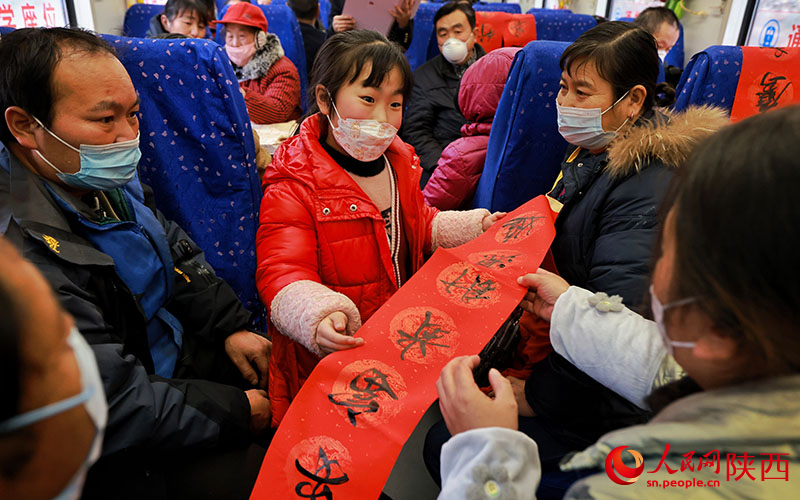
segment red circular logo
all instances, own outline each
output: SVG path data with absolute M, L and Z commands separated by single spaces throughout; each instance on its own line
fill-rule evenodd
M 643 457 L 638 451 L 631 449 L 626 450 L 635 458 L 636 467 L 632 468 L 625 465 L 622 460 L 621 453 L 629 447 L 627 446 L 619 446 L 609 453 L 605 461 L 605 467 L 608 477 L 617 484 L 624 485 L 635 483 L 643 471 L 644 467 Z

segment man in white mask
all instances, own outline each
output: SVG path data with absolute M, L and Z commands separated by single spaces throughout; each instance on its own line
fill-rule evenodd
M 420 157 L 423 173 L 420 184 L 424 187 L 434 170 L 444 148 L 453 141 L 461 137 L 461 127 L 467 122 L 456 105 L 461 78 L 468 67 L 487 52 L 476 41 L 477 33 L 475 13 L 470 3 L 462 0 L 447 2 L 434 15 L 435 36 L 441 53 L 418 68 L 414 73 L 414 85 L 400 133 L 403 140 L 412 145 Z
M 219 484 L 251 485 L 261 461 L 249 448 L 252 438 L 269 427 L 270 404 L 264 391 L 271 344 L 264 336 L 246 330 L 250 317 L 229 286 L 214 274 L 199 248 L 180 227 L 155 209 L 150 189 L 139 182 L 136 172 L 139 159 L 139 99 L 129 76 L 109 45 L 89 32 L 61 28 L 16 30 L 0 39 L 0 139 L 7 150 L 0 159 L 0 232 L 44 275 L 76 327 L 68 342 L 80 360 L 82 352 L 94 353 L 104 385 L 93 393 L 105 392 L 110 408 L 104 433 L 102 454 L 86 479 L 85 491 L 98 498 L 155 498 L 170 494 L 170 482 L 192 475 L 193 462 L 204 453 L 238 450 L 252 458 L 230 461 L 245 465 Z M 173 468 L 160 484 L 152 479 L 166 461 L 186 468 L 180 473 Z M 100 450 L 99 440 L 90 454 L 82 442 L 79 459 L 96 459 Z M 22 430 L 21 424 L 39 425 L 31 416 L 9 428 Z M 46 405 L 22 402 L 24 412 Z M 90 394 L 75 407 L 91 405 Z M 225 498 L 245 497 L 230 492 Z
M 0 331 L 0 369 L 4 397 L 0 405 L 0 497 L 20 499 L 79 499 L 87 470 L 99 456 L 107 415 L 107 405 L 95 358 L 91 349 L 74 327 L 74 321 L 57 303 L 48 284 L 33 265 L 21 258 L 19 254 L 4 238 L 0 237 L 0 315 L 3 319 Z

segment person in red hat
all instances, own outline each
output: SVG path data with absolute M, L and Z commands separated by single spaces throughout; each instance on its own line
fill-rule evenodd
M 249 3 L 240 2 L 230 6 L 222 19 L 214 23 L 224 25 L 225 49 L 230 59 L 242 90 L 251 120 L 258 124 L 266 124 L 284 122 L 297 119 L 301 116 L 301 96 L 299 75 L 295 66 L 285 55 L 279 39 L 275 34 L 267 33 L 267 20 L 260 8 Z

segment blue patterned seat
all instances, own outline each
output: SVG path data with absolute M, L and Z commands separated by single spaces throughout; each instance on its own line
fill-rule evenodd
M 307 88 L 307 69 L 303 39 L 299 24 L 293 12 L 286 4 L 276 0 L 270 5 L 256 5 L 264 12 L 268 25 L 268 32 L 277 35 L 287 58 L 293 62 L 299 73 L 301 89 L 301 102 L 305 110 L 305 99 Z M 216 40 L 219 44 L 224 46 L 225 41 L 221 29 L 217 29 Z M 218 12 L 218 18 L 222 19 L 228 7 L 226 6 Z
M 0 27 L 0 35 L 6 34 L 12 32 L 10 31 L 14 31 L 14 28 L 6 27 Z
M 596 26 L 597 22 L 592 15 L 579 14 L 575 14 L 570 11 L 564 10 L 542 9 L 529 9 L 527 13 L 533 14 L 536 20 L 537 40 L 547 40 L 573 42 L 583 33 Z
M 731 111 L 742 67 L 742 47 L 730 46 L 713 46 L 693 56 L 684 71 L 678 86 L 676 101 L 673 107 L 677 112 L 691 105 L 713 105 Z
M 135 37 L 142 38 L 146 37 L 147 32 L 149 28 L 150 21 L 155 15 L 160 14 L 164 11 L 164 5 L 158 5 L 134 4 L 126 10 L 123 26 L 123 35 L 129 37 Z
M 559 58 L 569 43 L 548 41 L 533 41 L 517 54 L 511 68 L 506 85 L 499 103 L 491 131 L 484 169 L 472 205 L 493 210 L 509 211 L 538 195 L 548 192 L 556 179 L 567 145 L 558 131 L 555 101 L 559 88 L 560 75 Z
M 166 216 L 180 224 L 206 253 L 207 260 L 234 289 L 249 310 L 262 313 L 254 282 L 256 264 L 255 241 L 261 193 L 255 162 L 255 146 L 246 108 L 230 64 L 222 49 L 214 41 L 185 39 L 145 40 L 103 35 L 116 49 L 141 99 L 140 124 L 142 158 L 138 169 L 141 179 L 153 187 L 158 207 Z
M 320 0 L 319 3 L 320 11 L 319 20 L 327 30 L 328 27 L 328 20 L 330 15 L 331 5 L 330 0 Z
M 476 11 L 502 12 L 515 13 L 522 13 L 520 3 L 483 2 L 478 2 L 480 3 L 473 4 L 473 9 Z

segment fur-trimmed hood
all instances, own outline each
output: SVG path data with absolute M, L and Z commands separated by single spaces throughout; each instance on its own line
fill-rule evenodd
M 250 60 L 246 63 L 244 67 L 237 67 L 234 63 L 234 72 L 239 82 L 250 80 L 258 79 L 266 75 L 274 63 L 281 59 L 284 55 L 284 51 L 277 35 L 271 33 L 267 33 L 264 45 L 258 48 Z
M 631 127 L 611 144 L 608 150 L 608 163 L 605 171 L 613 177 L 624 176 L 634 171 L 639 171 L 648 159 L 656 158 L 668 166 L 679 167 L 685 162 L 695 145 L 730 122 L 726 112 L 719 108 L 705 106 L 687 108 L 684 112 L 677 113 L 660 109 L 649 121 Z

